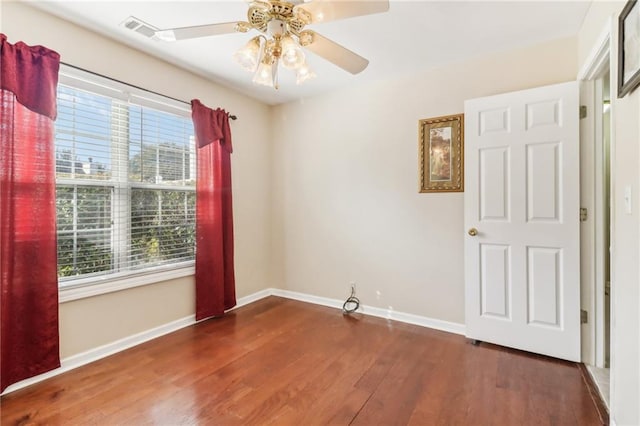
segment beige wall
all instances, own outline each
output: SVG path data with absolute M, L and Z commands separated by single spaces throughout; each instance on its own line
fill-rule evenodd
M 583 66 L 594 45 L 605 29 L 606 21 L 614 18 L 624 5 L 625 1 L 599 1 L 595 0 L 591 5 L 584 19 L 578 38 L 578 62 L 579 66 Z
M 241 297 L 275 285 L 271 280 L 270 184 L 269 107 L 263 104 L 173 66 L 47 14 L 22 3 L 2 2 L 2 30 L 12 43 L 21 40 L 29 44 L 42 44 L 60 53 L 64 62 L 154 91 L 185 100 L 196 98 L 213 107 L 222 107 L 238 116 L 239 120 L 232 123 L 234 150 L 232 161 L 234 201 L 235 239 L 237 294 Z M 189 277 L 61 304 L 61 354 L 64 358 L 167 323 L 194 314 L 194 277 Z
M 172 280 L 80 300 L 61 304 L 60 315 L 60 330 L 61 358 L 66 358 L 171 322 L 194 314 L 195 310 L 194 300 L 195 296 L 193 277 L 183 279 Z
M 277 214 L 273 215 L 277 250 L 282 252 L 281 275 L 286 289 L 344 300 L 348 295 L 351 281 L 357 282 L 357 293 L 363 304 L 459 323 L 464 323 L 463 228 L 463 193 L 418 194 L 417 124 L 419 119 L 463 112 L 466 99 L 576 79 L 576 38 L 567 38 L 525 49 L 488 56 L 481 59 L 442 67 L 389 81 L 382 81 L 276 107 L 274 117 L 274 201 Z
M 639 219 L 640 149 L 640 89 L 622 99 L 612 98 L 612 115 L 614 134 L 612 149 L 612 260 L 611 269 L 612 279 L 611 308 L 612 312 L 611 375 L 611 419 L 618 425 L 640 425 L 640 312 L 640 290 L 638 284 L 640 280 L 640 223 Z M 610 21 L 612 34 L 612 59 L 613 83 L 617 82 L 617 18 L 625 2 L 593 2 L 578 37 L 580 67 L 583 67 L 600 35 Z M 628 186 L 632 189 L 632 213 L 627 215 L 624 203 L 624 189 Z

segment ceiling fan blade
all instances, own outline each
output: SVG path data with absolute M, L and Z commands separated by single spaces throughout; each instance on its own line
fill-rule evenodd
M 368 66 L 369 61 L 348 49 L 333 41 L 310 30 L 305 30 L 301 36 L 301 40 L 305 39 L 310 40 L 301 45 L 307 49 L 329 61 L 341 68 L 353 74 L 357 74 L 363 71 Z
M 389 10 L 389 0 L 315 0 L 310 2 L 298 5 L 295 9 L 301 9 L 309 14 L 311 23 L 319 23 L 365 15 L 385 12 Z
M 235 32 L 240 22 L 229 22 L 227 23 L 223 23 L 194 26 L 176 28 L 156 31 L 154 37 L 160 40 L 167 41 L 172 41 L 189 39 L 233 33 Z

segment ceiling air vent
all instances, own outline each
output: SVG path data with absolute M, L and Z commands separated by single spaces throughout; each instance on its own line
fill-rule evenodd
M 146 23 L 135 17 L 130 16 L 121 23 L 121 25 L 130 30 L 135 31 L 145 36 L 150 38 L 154 36 L 158 29 Z

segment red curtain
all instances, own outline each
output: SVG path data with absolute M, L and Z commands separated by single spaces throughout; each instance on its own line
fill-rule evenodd
M 205 106 L 198 100 L 192 100 L 192 116 L 196 135 L 197 147 L 196 227 L 196 320 L 223 315 L 225 311 L 236 305 L 234 266 L 234 253 L 231 180 L 231 159 L 232 147 L 228 113 L 220 109 L 213 110 Z
M 4 34 L 0 34 L 0 90 L 1 94 L 0 117 L 0 261 L 0 392 L 11 384 L 59 367 L 58 298 L 56 235 L 54 125 L 56 114 L 56 92 L 59 64 L 59 54 L 40 46 L 30 47 L 23 43 L 9 44 Z

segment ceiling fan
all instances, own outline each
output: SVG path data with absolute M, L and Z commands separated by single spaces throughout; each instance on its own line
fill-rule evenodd
M 314 0 L 306 2 L 302 0 L 253 0 L 248 3 L 247 21 L 230 22 L 166 29 L 157 29 L 133 17 L 123 22 L 124 26 L 152 38 L 163 41 L 176 41 L 238 32 L 245 33 L 255 29 L 260 33 L 234 54 L 234 58 L 244 69 L 255 73 L 253 79 L 254 83 L 278 88 L 278 65 L 295 70 L 297 85 L 315 76 L 306 63 L 305 55 L 301 47 L 314 53 L 352 74 L 356 74 L 364 70 L 368 65 L 368 60 L 337 43 L 305 27 L 308 25 L 389 11 L 389 0 Z

